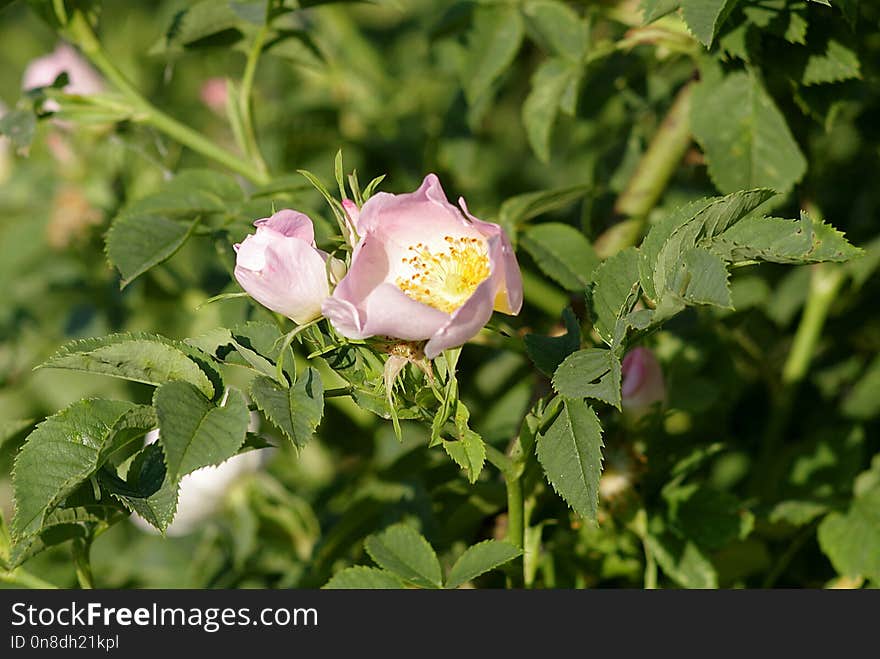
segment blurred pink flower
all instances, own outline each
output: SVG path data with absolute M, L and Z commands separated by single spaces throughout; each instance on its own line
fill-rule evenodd
M 308 216 L 293 210 L 280 210 L 270 217 L 258 220 L 253 224 L 257 227 L 256 234 L 248 235 L 242 243 L 234 246 L 237 253 L 234 275 L 243 289 L 261 304 L 292 319 L 298 324 L 303 324 L 320 316 L 322 303 L 330 293 L 329 275 L 337 279 L 343 275 L 344 267 L 342 262 L 315 247 L 313 223 Z
M 644 347 L 637 347 L 627 353 L 622 364 L 622 406 L 625 410 L 634 411 L 640 411 L 646 409 L 654 403 L 664 401 L 666 396 L 666 389 L 660 364 L 651 350 Z
M 356 339 L 379 335 L 410 341 L 426 340 L 425 354 L 430 360 L 446 349 L 461 345 L 477 334 L 488 321 L 494 309 L 512 315 L 519 313 L 522 303 L 522 280 L 518 264 L 510 243 L 500 226 L 480 220 L 470 215 L 463 199 L 458 199 L 461 210 L 449 203 L 436 175 L 430 173 L 416 192 L 397 195 L 378 193 L 369 199 L 358 212 L 347 204 L 346 209 L 360 239 L 354 250 L 350 270 L 323 305 L 323 313 L 343 336 Z
M 215 113 L 223 115 L 225 111 L 227 99 L 227 80 L 223 77 L 212 77 L 205 80 L 200 87 L 199 96 L 202 103 Z
M 66 72 L 68 76 L 68 84 L 63 88 L 66 93 L 78 95 L 87 95 L 100 93 L 105 90 L 104 80 L 100 75 L 76 49 L 65 43 L 59 43 L 52 53 L 36 58 L 29 63 L 24 72 L 22 82 L 22 89 L 27 90 L 51 85 L 62 72 Z M 48 101 L 45 105 L 46 109 L 53 111 L 58 110 L 58 105 L 52 101 Z

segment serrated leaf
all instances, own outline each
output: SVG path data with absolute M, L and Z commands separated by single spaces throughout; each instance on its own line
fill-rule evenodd
M 814 221 L 806 212 L 802 212 L 799 220 L 761 217 L 749 217 L 734 225 L 707 243 L 710 250 L 728 261 L 738 261 L 753 259 L 780 263 L 795 264 L 829 261 L 845 261 L 860 254 L 860 250 L 849 243 L 842 234 L 829 225 Z
M 803 176 L 807 168 L 807 163 L 782 114 L 755 76 L 741 71 L 726 76 L 719 81 L 705 80 L 695 87 L 692 100 L 691 123 L 693 134 L 702 147 L 708 163 L 709 173 L 720 192 L 729 192 L 761 186 L 767 186 L 780 193 L 787 193 Z
M 0 422 L 0 449 L 7 442 L 22 434 L 26 430 L 33 427 L 34 423 L 34 419 L 13 419 Z
M 425 538 L 411 527 L 402 523 L 391 526 L 379 533 L 368 537 L 365 543 L 366 550 L 377 564 L 408 582 L 424 588 L 442 588 L 442 575 L 440 565 L 434 550 Z
M 185 223 L 169 219 L 159 215 L 147 214 L 123 214 L 114 221 L 107 234 L 106 241 L 107 256 L 111 263 L 120 273 L 122 277 L 120 285 L 123 289 L 136 278 L 148 270 L 165 261 L 175 254 L 190 237 L 200 218 L 196 218 Z
M 156 41 L 148 51 L 149 55 L 169 55 L 182 52 L 184 47 L 217 34 L 237 27 L 242 20 L 229 4 L 215 0 L 202 0 L 177 12 L 174 16 L 163 37 Z
M 839 574 L 851 577 L 865 577 L 880 584 L 880 487 L 876 487 L 855 498 L 846 514 L 835 512 L 825 517 L 818 529 L 818 538 L 821 549 L 829 558 Z
M 393 574 L 385 570 L 364 566 L 357 566 L 347 568 L 337 573 L 322 588 L 327 589 L 403 589 L 407 587 L 403 581 Z
M 698 246 L 711 245 L 718 235 L 737 223 L 774 195 L 771 190 L 757 189 L 737 192 L 723 197 L 698 200 L 676 210 L 652 227 L 639 250 L 639 276 L 642 287 L 649 298 L 661 301 L 666 291 L 670 290 L 680 298 L 684 298 L 687 281 L 683 279 L 689 272 L 683 260 L 688 252 Z M 704 255 L 691 255 L 690 259 L 694 261 L 702 259 L 712 266 L 710 258 Z
M 159 440 L 164 450 L 168 476 L 173 481 L 178 481 L 185 475 L 202 467 L 219 464 L 236 454 L 245 440 L 249 419 L 247 404 L 242 394 L 234 389 L 229 389 L 225 405 L 216 407 L 194 386 L 186 382 L 177 381 L 164 384 L 155 391 L 154 402 L 159 421 Z
M 643 24 L 648 24 L 678 9 L 680 5 L 680 0 L 641 0 L 640 4 L 640 8 L 643 12 Z
M 588 520 L 595 521 L 598 503 L 598 486 L 602 468 L 602 428 L 593 409 L 582 400 L 566 399 L 558 416 L 544 434 L 538 436 L 537 454 L 549 483 L 575 512 Z
M 620 409 L 621 405 L 621 363 L 612 350 L 596 348 L 582 349 L 568 356 L 557 369 L 553 377 L 553 388 L 565 398 L 594 398 L 608 403 Z
M 558 113 L 570 87 L 578 84 L 581 71 L 580 66 L 560 58 L 550 58 L 542 63 L 531 78 L 531 90 L 523 105 L 522 112 L 523 122 L 530 145 L 536 156 L 543 162 L 548 162 L 550 158 L 550 143 L 552 132 Z
M 493 84 L 510 65 L 519 50 L 524 34 L 522 18 L 518 7 L 500 6 L 480 6 L 475 9 L 472 29 L 469 34 L 467 55 L 463 67 L 462 73 L 465 94 L 469 104 L 473 105 L 489 92 Z
M 180 482 L 168 477 L 163 451 L 160 443 L 156 442 L 145 446 L 134 459 L 129 467 L 126 480 L 122 481 L 115 474 L 102 471 L 99 478 L 101 485 L 127 508 L 141 517 L 161 532 L 165 531 L 173 519 L 176 512 Z
M 550 277 L 567 289 L 573 291 L 583 291 L 592 281 L 592 274 L 599 264 L 599 260 L 592 246 L 583 234 L 572 226 L 560 223 L 542 223 L 529 228 L 521 237 L 521 244 L 529 253 L 541 269 Z
M 43 422 L 32 432 L 16 458 L 13 476 L 13 487 L 15 495 L 15 513 L 12 523 L 12 534 L 18 537 L 34 535 L 39 532 L 47 515 L 68 495 L 99 469 L 114 451 L 137 436 L 143 435 L 150 428 L 137 428 L 125 423 L 126 415 L 141 407 L 129 402 L 89 399 L 76 402 Z
M 527 334 L 524 338 L 527 353 L 537 368 L 549 377 L 552 377 L 555 371 L 565 358 L 579 348 L 581 339 L 580 328 L 578 321 L 571 309 L 567 308 L 562 312 L 562 317 L 566 330 L 565 334 L 558 336 L 542 336 L 534 334 Z
M 711 46 L 719 29 L 739 0 L 679 0 L 683 17 L 689 29 L 707 48 Z
M 75 341 L 65 345 L 40 367 L 68 369 L 111 376 L 156 386 L 173 381 L 189 382 L 210 398 L 215 393 L 214 382 L 207 376 L 202 364 L 197 363 L 185 349 L 171 341 L 157 335 L 143 333 L 139 334 L 117 334 Z
M 465 429 L 456 441 L 442 440 L 443 446 L 447 453 L 465 472 L 470 483 L 475 483 L 481 472 L 485 461 L 486 454 L 484 441 L 479 434 L 469 429 Z
M 733 308 L 726 264 L 721 258 L 705 249 L 701 248 L 693 248 L 682 254 L 679 267 L 679 271 L 670 288 L 685 301 L 691 304 L 699 304 L 712 305 L 729 309 Z
M 523 551 L 512 544 L 505 541 L 491 540 L 486 540 L 470 547 L 461 555 L 450 570 L 445 587 L 451 589 L 457 588 L 463 584 L 522 555 Z
M 607 259 L 594 273 L 594 283 L 592 291 L 592 301 L 595 327 L 601 338 L 611 345 L 613 341 L 618 320 L 629 313 L 639 287 L 639 253 L 633 248 L 628 248 Z
M 856 53 L 836 40 L 832 39 L 827 42 L 825 53 L 809 55 L 802 78 L 802 84 L 807 85 L 833 83 L 851 79 L 858 79 L 862 77 L 859 59 Z
M 323 384 L 319 373 L 314 368 L 307 368 L 299 377 L 295 383 L 288 388 L 283 387 L 273 380 L 263 376 L 258 376 L 253 380 L 250 391 L 254 401 L 270 422 L 285 434 L 297 448 L 303 448 L 313 435 L 322 418 L 324 409 Z

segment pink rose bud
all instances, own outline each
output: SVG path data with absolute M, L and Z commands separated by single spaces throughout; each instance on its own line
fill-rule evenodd
M 321 304 L 330 294 L 328 275 L 341 278 L 340 268 L 345 266 L 336 259 L 332 259 L 328 267 L 329 254 L 316 248 L 312 221 L 304 214 L 291 210 L 280 210 L 270 217 L 258 220 L 254 223 L 257 229 L 255 234 L 248 235 L 242 243 L 234 246 L 237 254 L 234 276 L 244 290 L 260 303 L 273 311 L 283 314 L 298 324 L 303 324 L 321 316 Z
M 644 410 L 654 403 L 664 401 L 666 394 L 666 389 L 660 364 L 650 349 L 643 347 L 637 347 L 627 353 L 622 364 L 622 406 L 625 410 L 634 411 Z
M 500 226 L 480 220 L 470 215 L 463 199 L 459 199 L 460 209 L 449 203 L 437 177 L 430 173 L 416 192 L 397 195 L 380 192 L 369 199 L 352 219 L 360 239 L 353 252 L 350 270 L 323 305 L 324 314 L 342 335 L 355 340 L 380 335 L 408 341 L 427 341 L 424 350 L 426 357 L 432 359 L 445 349 L 461 345 L 477 334 L 488 321 L 494 309 L 514 316 L 522 306 L 522 280 L 517 261 L 510 243 Z
M 222 77 L 213 77 L 204 81 L 201 86 L 199 94 L 201 102 L 216 114 L 224 114 L 227 100 L 227 80 Z
M 25 69 L 22 82 L 22 89 L 27 90 L 51 85 L 61 73 L 66 72 L 68 77 L 68 83 L 63 89 L 66 93 L 83 96 L 100 93 L 105 90 L 104 80 L 96 70 L 71 46 L 65 43 L 60 43 L 52 53 L 32 60 Z M 56 103 L 49 101 L 45 106 L 48 110 L 55 111 L 59 108 Z

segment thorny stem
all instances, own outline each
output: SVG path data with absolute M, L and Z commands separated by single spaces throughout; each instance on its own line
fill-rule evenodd
M 136 120 L 150 124 L 182 144 L 223 165 L 259 185 L 267 184 L 270 179 L 268 173 L 257 168 L 252 164 L 219 147 L 201 134 L 163 112 L 147 101 L 110 59 L 103 49 L 87 19 L 80 10 L 76 10 L 67 24 L 68 34 L 83 52 L 112 84 L 127 97 L 137 115 Z

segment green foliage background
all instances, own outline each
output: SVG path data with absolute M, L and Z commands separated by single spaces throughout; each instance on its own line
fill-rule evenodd
M 382 190 L 413 190 L 427 171 L 438 173 L 450 197 L 464 196 L 475 216 L 502 223 L 516 240 L 525 281 L 525 311 L 507 324 L 511 339 L 483 335 L 461 352 L 458 377 L 475 432 L 503 451 L 535 397 L 579 385 L 548 378 L 574 346 L 550 348 L 537 337 L 591 331 L 584 291 L 596 280 L 628 269 L 621 252 L 687 202 L 755 187 L 779 192 L 761 208 L 768 215 L 796 219 L 802 209 L 832 224 L 865 252 L 843 264 L 795 265 L 768 263 L 734 268 L 727 288 L 698 291 L 717 306 L 688 308 L 644 339 L 660 358 L 669 389 L 666 408 L 635 421 L 601 406 L 605 471 L 594 525 L 569 509 L 536 472 L 527 474 L 526 585 L 538 587 L 859 587 L 880 585 L 880 316 L 879 312 L 880 214 L 880 7 L 865 0 L 704 0 L 461 2 L 387 0 L 373 3 L 302 2 L 270 37 L 254 82 L 253 123 L 273 180 L 224 187 L 220 174 L 191 173 L 192 189 L 205 189 L 204 224 L 149 205 L 174 171 L 220 167 L 131 116 L 99 116 L 94 107 L 66 107 L 75 130 L 40 121 L 27 158 L 15 157 L 0 170 L 0 503 L 10 523 L 12 461 L 34 423 L 84 397 L 99 396 L 150 404 L 149 386 L 63 370 L 35 369 L 67 341 L 119 332 L 154 332 L 177 340 L 266 315 L 243 298 L 199 306 L 214 295 L 238 290 L 230 278 L 231 248 L 273 205 L 299 208 L 316 220 L 320 243 L 332 233 L 332 214 L 296 169 L 308 169 L 330 182 L 338 148 L 363 181 L 387 173 Z M 264 433 L 279 447 L 263 472 L 234 485 L 215 516 L 186 537 L 160 538 L 124 521 L 96 538 L 91 553 L 95 585 L 103 587 L 320 587 L 337 574 L 337 585 L 503 586 L 505 571 L 480 572 L 517 558 L 517 550 L 501 542 L 507 521 L 504 482 L 487 468 L 473 485 L 441 449 L 427 447 L 431 432 L 405 419 L 400 443 L 391 424 L 344 397 L 329 398 L 317 433 L 300 452 L 267 425 Z M 102 2 L 98 34 L 111 59 L 152 103 L 234 152 L 237 146 L 226 119 L 199 102 L 199 88 L 211 76 L 240 80 L 263 2 Z M 0 2 L 0 59 L 0 100 L 15 108 L 25 64 L 55 47 L 56 34 L 40 17 L 52 3 Z M 185 244 L 169 259 L 141 263 L 111 237 L 158 215 Z M 27 561 L 28 574 L 65 588 L 77 582 L 67 542 Z M 764 257 L 730 238 L 726 248 L 740 261 Z M 573 403 L 562 412 L 571 424 L 591 423 Z M 611 338 L 615 328 L 598 317 L 595 337 Z M 577 392 L 613 404 L 613 393 Z

